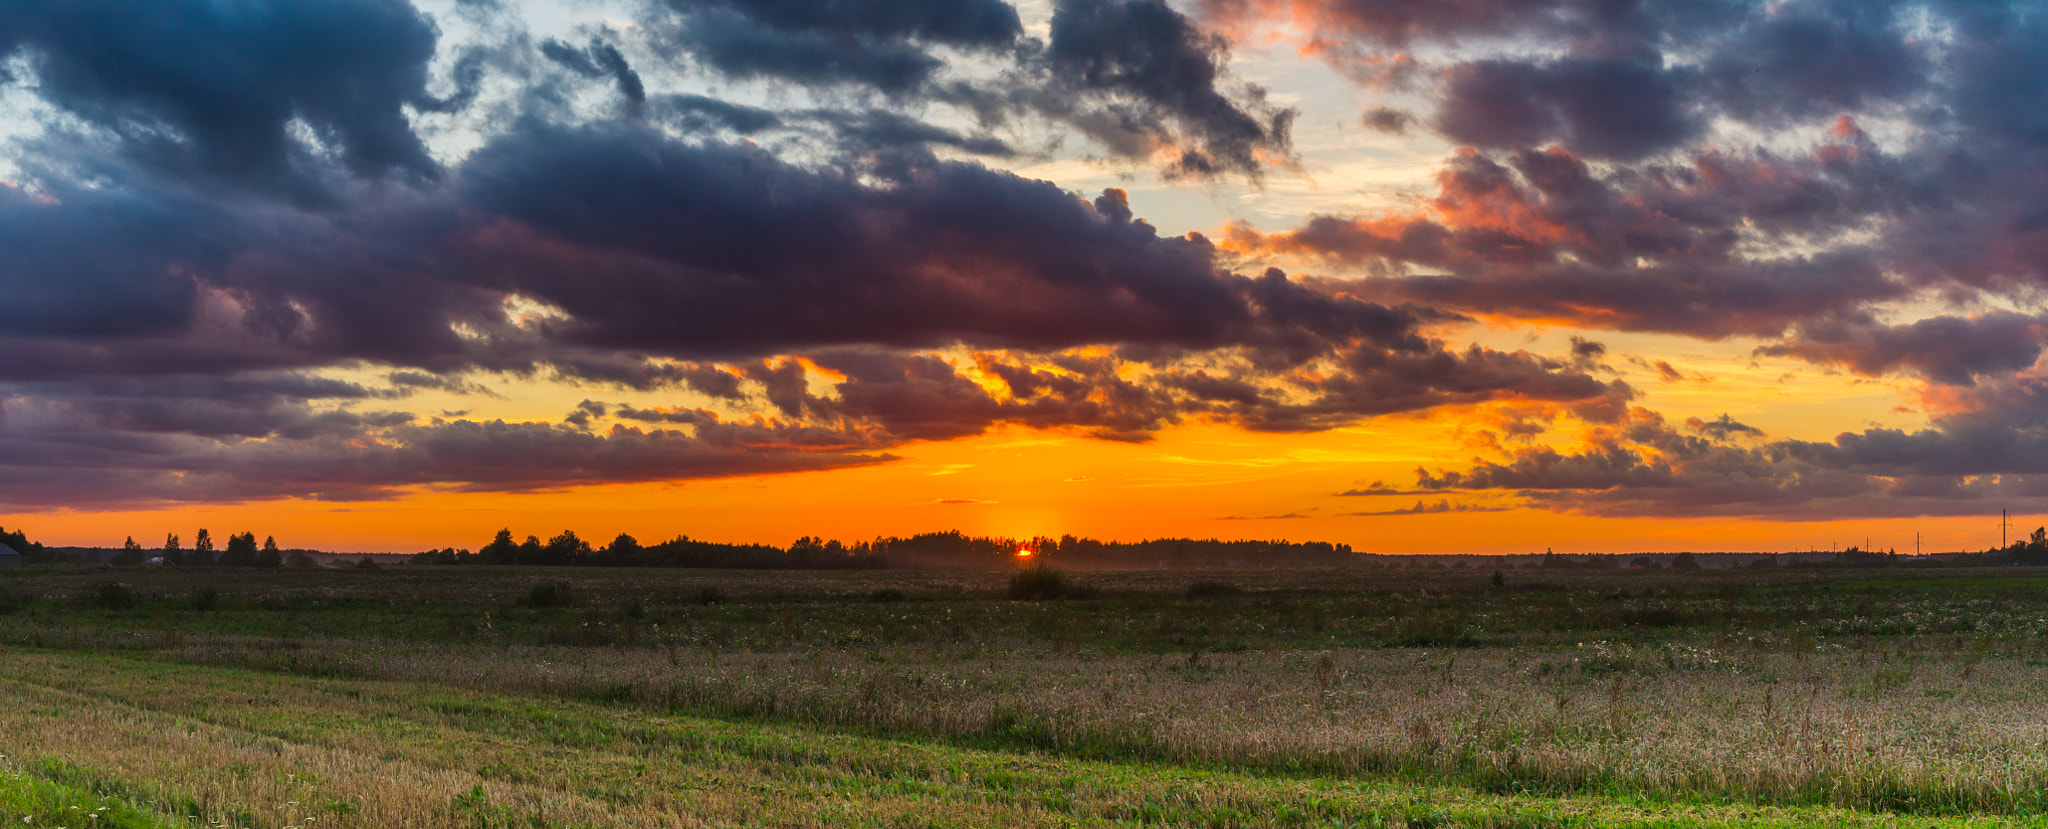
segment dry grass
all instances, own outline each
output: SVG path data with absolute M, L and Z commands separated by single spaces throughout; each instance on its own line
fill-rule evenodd
M 2036 689 L 2048 686 L 2048 669 L 2036 659 L 1914 649 L 1867 651 L 1605 645 L 1552 651 L 1526 649 L 1376 650 L 1147 656 L 1025 653 L 926 647 L 748 654 L 701 649 L 433 648 L 318 641 L 192 639 L 159 653 L 177 660 L 342 676 L 431 681 L 468 688 L 631 703 L 728 716 L 859 728 L 1100 757 L 1347 774 L 1394 772 L 1461 779 L 1493 791 L 1702 794 L 1784 803 L 1821 803 L 1922 813 L 2030 813 L 2048 804 L 2048 717 Z
M 42 773 L 186 824 L 268 827 L 683 826 L 1187 826 L 1250 825 L 1351 826 L 1883 826 L 1893 818 L 1841 810 L 1644 804 L 1595 798 L 1477 795 L 1465 788 L 1307 776 L 1271 776 L 1084 761 L 661 715 L 629 708 L 455 691 L 429 684 L 298 678 L 76 654 L 0 652 L 0 691 L 11 704 L 0 710 L 0 743 L 11 758 L 62 757 L 65 768 Z M 1916 825 L 1993 826 L 2026 820 L 1916 820 Z
M 392 799 L 359 804 L 363 820 L 488 822 L 505 809 L 556 825 L 665 825 L 681 812 L 719 826 L 821 810 L 879 825 L 917 825 L 930 808 L 900 802 L 900 752 L 913 752 L 921 770 L 1032 759 L 1029 797 L 946 771 L 916 798 L 949 797 L 947 826 L 1136 820 L 1157 803 L 1120 795 L 1203 774 L 1266 817 L 1293 815 L 1317 787 L 1352 787 L 1312 824 L 1351 814 L 1370 825 L 1408 821 L 1418 788 L 1497 823 L 1583 800 L 1605 826 L 1614 809 L 1792 808 L 1851 822 L 1891 815 L 2028 823 L 2048 808 L 2048 709 L 2033 690 L 2048 686 L 2048 583 L 2029 574 L 1993 573 L 1881 579 L 1867 574 L 1561 574 L 1560 581 L 1495 588 L 1471 573 L 1350 574 L 1376 587 L 1296 589 L 1315 574 L 1081 574 L 1108 595 L 1095 601 L 1006 602 L 1006 574 L 767 574 L 399 568 L 374 573 L 128 572 L 133 602 L 104 602 L 104 572 L 0 579 L 0 590 L 32 590 L 0 641 L 76 651 L 116 649 L 188 665 L 263 669 L 268 675 L 157 666 L 178 680 L 138 682 L 137 666 L 109 680 L 50 669 L 6 694 L 75 694 L 74 708 L 115 700 L 141 720 L 89 723 L 73 743 L 50 743 L 30 719 L 0 720 L 0 749 L 19 757 L 58 757 L 140 791 L 149 805 L 189 796 L 206 815 L 233 815 L 231 804 L 305 804 L 373 788 Z M 605 738 L 570 744 L 498 727 L 506 709 L 579 713 L 601 734 L 678 720 L 743 743 L 770 734 L 775 761 L 649 771 L 652 747 Z M 223 782 L 204 771 L 179 773 L 219 743 L 284 768 L 356 769 Z M 289 709 L 266 709 L 277 687 L 378 689 L 371 679 L 419 683 L 381 709 L 324 691 Z M 205 722 L 173 743 L 90 748 L 93 728 L 144 732 L 163 715 Z M 1173 824 L 1208 825 L 1239 807 L 1179 792 Z M 565 581 L 576 608 L 520 606 L 541 576 Z M 1120 783 L 1082 796 L 1058 784 L 1079 764 Z M 697 787 L 686 808 L 652 793 Z M 1202 578 L 1245 590 L 1187 593 Z M 217 589 L 219 603 L 200 611 L 190 596 Z M 397 730 L 342 724 L 381 719 L 408 724 Z M 12 654 L 16 665 L 78 657 Z M 796 784 L 767 766 L 795 761 Z M 342 783 L 294 794 L 305 778 Z M 712 587 L 729 598 L 712 606 L 695 598 Z M 474 701 L 508 693 L 546 702 Z M 263 826 L 290 817 L 265 806 Z M 290 742 L 290 753 L 246 735 Z M 868 757 L 846 767 L 831 752 Z

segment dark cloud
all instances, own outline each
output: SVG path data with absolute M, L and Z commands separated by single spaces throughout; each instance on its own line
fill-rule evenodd
M 825 111 L 814 113 L 811 117 L 828 125 L 837 133 L 840 149 L 866 153 L 892 153 L 909 149 L 917 155 L 902 160 L 913 163 L 924 162 L 929 147 L 942 146 L 990 157 L 1010 157 L 1017 152 L 1002 140 L 986 135 L 967 135 L 886 110 L 868 110 L 859 112 Z
M 771 110 L 735 104 L 704 96 L 691 94 L 659 96 L 651 108 L 660 115 L 670 118 L 690 131 L 705 131 L 716 128 L 726 129 L 742 135 L 758 133 L 782 125 L 782 118 Z
M 1758 19 L 1729 35 L 1724 48 L 1708 63 L 1702 83 L 1716 102 L 1731 116 L 1753 123 L 1770 123 L 1793 117 L 1831 116 L 1902 98 L 1926 87 L 1932 67 L 1900 23 L 1897 6 L 1885 3 L 1834 3 L 1821 6 L 1790 5 L 1780 14 Z
M 1241 282 L 1216 271 L 1204 240 L 1159 237 L 1148 224 L 1115 221 L 1054 186 L 963 164 L 934 164 L 886 186 L 872 186 L 842 175 L 793 167 L 758 149 L 717 145 L 686 146 L 637 132 L 548 129 L 514 135 L 480 151 L 462 175 L 472 205 L 518 222 L 470 240 L 475 272 L 494 287 L 540 298 L 570 312 L 566 333 L 576 341 L 692 353 L 757 352 L 855 341 L 927 347 L 962 338 L 988 345 L 1062 346 L 1129 339 L 1215 345 L 1250 320 Z
M 1270 162 L 1260 154 L 1284 158 L 1291 153 L 1290 127 L 1296 111 L 1265 104 L 1263 88 L 1247 87 L 1242 100 L 1233 100 L 1220 89 L 1228 47 L 1221 37 L 1206 33 L 1162 0 L 1060 0 L 1055 6 L 1046 58 L 1056 83 L 1080 105 L 1059 114 L 1121 155 L 1145 158 L 1159 142 L 1170 145 L 1173 172 L 1204 178 L 1226 172 L 1258 176 Z
M 1512 152 L 1506 163 L 1475 153 L 1457 154 L 1439 174 L 1439 191 L 1422 213 L 1370 219 L 1316 217 L 1296 231 L 1264 235 L 1239 227 L 1224 240 L 1233 251 L 1310 257 L 1334 265 L 1390 275 L 1421 268 L 1423 274 L 1369 277 L 1351 283 L 1351 293 L 1388 302 L 1412 302 L 1490 314 L 1573 321 L 1590 328 L 1681 333 L 1710 338 L 1740 335 L 1775 337 L 1797 322 L 1820 320 L 1860 321 L 1867 305 L 1906 298 L 1913 288 L 1886 272 L 1883 252 L 1847 244 L 1812 253 L 1748 258 L 1735 247 L 1744 234 L 1762 232 L 1792 242 L 1835 234 L 1869 221 L 1870 213 L 1904 207 L 1882 185 L 1897 169 L 1892 161 L 1865 151 L 1858 133 L 1835 133 L 1806 158 L 1738 160 L 1709 153 L 1690 166 L 1597 174 L 1585 162 L 1559 149 Z
M 1635 160 L 1674 148 L 1699 136 L 1704 120 L 1689 105 L 1690 78 L 1647 60 L 1567 59 L 1544 63 L 1482 61 L 1458 65 L 1447 73 L 1445 96 L 1435 122 L 1438 129 L 1454 141 L 1489 148 L 1529 147 L 1556 141 L 1589 158 Z
M 0 11 L 0 58 L 25 54 L 35 73 L 37 94 L 72 116 L 115 135 L 128 156 L 161 174 L 191 181 L 215 181 L 325 199 L 312 149 L 293 136 L 290 124 L 301 121 L 337 154 L 345 170 L 363 177 L 396 172 L 429 179 L 440 173 L 406 119 L 405 106 L 428 101 L 426 68 L 436 49 L 436 30 L 426 18 L 404 0 L 344 0 L 316 4 L 260 3 L 232 6 L 193 0 L 138 5 L 104 0 L 82 2 L 10 4 Z
M 1462 513 L 1506 512 L 1510 507 L 1485 505 L 1460 502 L 1454 503 L 1446 499 L 1440 499 L 1432 504 L 1418 499 L 1412 507 L 1375 511 L 1366 511 L 1345 513 L 1341 515 L 1357 517 L 1418 515 Z
M 593 38 L 585 48 L 578 49 L 556 39 L 544 40 L 540 47 L 542 54 L 551 60 L 587 78 L 610 78 L 621 95 L 632 105 L 637 107 L 646 101 L 646 93 L 641 78 L 617 48 L 599 38 Z
M 1021 24 L 1013 8 L 999 0 L 837 0 L 813 3 L 776 0 L 663 0 L 656 35 L 725 75 L 740 78 L 770 78 L 808 85 L 859 84 L 897 95 L 909 94 L 930 82 L 944 64 L 930 49 L 940 45 L 969 50 L 1006 49 L 1022 35 Z
M 1693 436 L 1669 427 L 1657 414 L 1637 408 L 1626 423 L 1593 429 L 1576 450 L 1539 445 L 1510 450 L 1499 460 L 1477 459 L 1463 470 L 1418 470 L 1419 490 L 1509 491 L 1541 508 L 1598 515 L 1710 515 L 1812 520 L 1883 516 L 1977 514 L 2001 504 L 2048 495 L 2048 384 L 2029 378 L 1977 389 L 1968 409 L 1936 417 L 1932 428 L 1913 431 L 1879 428 L 1841 434 L 1829 442 L 1790 440 L 1764 441 L 1761 431 L 1727 418 L 1687 421 Z
M 1399 495 L 1410 495 L 1425 494 L 1424 490 L 1409 489 L 1390 486 L 1383 481 L 1376 480 L 1369 486 L 1342 491 L 1334 494 L 1340 497 L 1361 497 Z
M 1371 106 L 1362 114 L 1362 124 L 1368 128 L 1379 132 L 1391 134 L 1406 134 L 1415 119 L 1412 114 L 1404 110 L 1380 106 Z
M 38 196 L 14 187 L 0 186 L 0 248 L 7 251 L 0 261 L 0 331 L 14 336 L 133 336 L 180 331 L 190 323 L 199 287 L 190 273 L 215 269 L 227 262 L 234 249 L 219 228 L 226 215 L 200 199 L 171 196 L 156 197 L 80 187 L 56 187 Z
M 1543 22 L 1570 6 L 1565 0 L 1461 0 L 1453 3 L 1434 0 L 1308 0 L 1204 0 L 1202 7 L 1208 16 L 1240 25 L 1258 20 L 1291 18 L 1308 21 L 1336 36 L 1358 38 L 1386 46 L 1404 46 L 1415 40 L 1504 33 L 1529 24 Z
M 4 397 L 5 428 L 0 430 L 1 503 L 19 507 L 115 508 L 182 502 L 302 498 L 368 500 L 395 497 L 417 487 L 517 491 L 634 480 L 673 480 L 814 470 L 888 461 L 891 456 L 871 452 L 863 436 L 783 423 L 730 423 L 701 410 L 678 420 L 685 428 L 648 430 L 618 423 L 601 430 L 574 423 L 562 425 L 463 420 L 419 422 L 404 414 L 313 413 L 286 403 L 239 407 L 248 416 L 269 416 L 244 428 L 217 425 L 232 404 L 186 409 L 155 399 L 143 410 Z
M 1714 420 L 1703 420 L 1699 418 L 1688 418 L 1686 422 L 1687 427 L 1717 441 L 1727 441 L 1741 437 L 1761 437 L 1765 434 L 1758 428 L 1734 421 L 1728 414 L 1724 413 Z
M 1980 375 L 2001 376 L 2034 366 L 2048 343 L 2048 318 L 2001 310 L 1972 317 L 1937 316 L 1897 325 L 1822 322 L 1802 326 L 1782 342 L 1758 348 L 1760 354 L 1794 357 L 1822 364 L 1840 365 L 1861 374 L 1874 376 L 1908 370 L 1939 384 L 1972 386 Z
M 0 468 L 0 500 L 41 506 L 275 497 L 379 498 L 422 487 L 506 490 L 803 470 L 876 462 L 905 441 L 954 439 L 1010 424 L 1134 442 L 1190 420 L 1268 431 L 1322 430 L 1390 414 L 1476 406 L 1489 459 L 1423 474 L 1416 490 L 1374 485 L 1345 494 L 1429 497 L 1393 515 L 1458 510 L 1449 493 L 1500 490 L 1542 507 L 1602 514 L 1828 515 L 1959 511 L 2048 492 L 2048 400 L 2038 380 L 2047 325 L 2034 310 L 2047 282 L 2048 18 L 1999 4 L 1416 2 L 1214 0 L 1198 23 L 1160 0 L 1059 0 L 1042 43 L 998 0 L 664 0 L 648 7 L 631 36 L 535 40 L 509 23 L 438 58 L 434 24 L 400 0 L 131 7 L 95 2 L 0 8 L 0 55 L 26 71 L 8 81 L 64 117 L 7 146 L 17 181 L 0 188 Z M 1252 178 L 1292 165 L 1291 110 L 1230 73 L 1229 38 L 1281 16 L 1317 26 L 1304 45 L 1387 93 L 1427 97 L 1410 112 L 1375 106 L 1359 123 L 1394 134 L 1423 123 L 1462 143 L 1414 210 L 1376 217 L 1322 216 L 1288 232 L 1163 235 L 1116 188 L 1089 195 L 941 156 L 1033 157 L 1027 127 L 1081 133 L 1111 160 L 1162 162 L 1171 176 Z M 1447 342 L 1445 332 L 1476 317 L 1761 341 L 1760 354 L 1919 380 L 1925 429 L 1867 429 L 1825 441 L 1774 439 L 1727 417 L 1665 425 L 1581 335 L 1559 356 Z M 549 424 L 419 418 L 396 402 L 419 393 L 489 394 L 485 375 L 677 396 L 670 406 L 585 402 Z M 675 56 L 715 79 L 785 83 L 757 106 L 674 90 Z M 637 117 L 581 119 L 561 84 L 578 76 L 614 87 Z M 415 129 L 454 129 L 478 148 L 441 169 Z M 1758 131 L 1764 146 L 1702 145 L 1709 123 Z M 1346 271 L 1339 276 L 1286 275 L 1266 260 Z

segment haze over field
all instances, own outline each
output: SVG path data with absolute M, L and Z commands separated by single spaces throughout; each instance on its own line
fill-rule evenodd
M 482 540 L 494 529 L 784 544 L 801 535 L 856 539 L 957 527 L 973 535 L 1319 539 L 1374 553 L 1882 548 L 1981 549 L 1998 543 L 1998 514 L 2048 513 L 2048 17 L 2037 3 L 1132 0 L 658 0 L 251 3 L 84 1 L 0 4 L 0 520 L 49 544 L 112 545 L 206 525 L 329 550 L 409 550 Z

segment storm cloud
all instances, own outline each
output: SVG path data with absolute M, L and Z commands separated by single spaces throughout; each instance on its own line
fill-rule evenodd
M 502 7 L 439 21 L 404 0 L 130 4 L 93 1 L 0 8 L 0 79 L 14 124 L 0 155 L 0 504 L 67 506 L 284 498 L 379 499 L 425 489 L 517 490 L 806 471 L 888 462 L 897 447 L 1016 426 L 1133 443 L 1190 422 L 1272 433 L 1331 430 L 1390 415 L 1474 411 L 1486 456 L 1424 468 L 1415 487 L 1353 490 L 1424 499 L 1375 516 L 1490 510 L 1511 502 L 1598 515 L 1820 515 L 1961 513 L 2048 487 L 2048 395 L 2042 391 L 2048 285 L 2048 19 L 2021 4 L 1260 0 L 1064 0 L 1023 10 L 1000 0 L 646 0 L 616 19 L 530 32 Z M 1676 336 L 1898 384 L 1925 424 L 1774 436 L 1732 418 L 1658 414 L 1656 382 L 1630 386 L 1611 365 L 1678 368 L 1593 341 L 1604 331 Z M 1298 221 L 1164 229 L 1142 218 L 1160 187 L 1212 188 L 1217 215 L 1250 215 L 1311 189 L 1352 187 L 1296 144 L 1297 121 L 1318 99 L 1276 86 L 1289 75 L 1240 63 L 1274 34 L 1360 83 L 1333 120 L 1376 141 L 1441 139 L 1451 144 L 1420 192 L 1368 213 L 1339 198 Z M 496 404 L 489 377 L 577 386 L 585 403 L 545 421 L 432 413 L 413 403 L 432 394 Z M 1507 345 L 1474 329 L 1495 322 L 1568 327 L 1570 346 Z M 1040 177 L 1093 176 L 1085 191 Z

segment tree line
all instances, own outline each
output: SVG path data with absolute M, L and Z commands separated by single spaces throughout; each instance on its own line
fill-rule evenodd
M 286 566 L 317 566 L 317 562 L 303 551 L 295 550 L 288 556 L 278 545 L 273 536 L 267 536 L 259 545 L 253 532 L 231 534 L 223 547 L 217 549 L 209 529 L 201 528 L 197 532 L 190 547 L 185 547 L 177 533 L 168 533 L 162 547 L 152 550 L 141 545 L 131 536 L 127 537 L 121 550 L 107 561 L 114 565 L 136 565 L 156 563 L 172 566 L 208 566 L 272 568 Z
M 619 566 L 748 569 L 984 568 L 1005 566 L 1028 559 L 1081 567 L 1154 568 L 1294 566 L 1342 566 L 1352 556 L 1349 546 L 1315 542 L 1161 539 L 1132 542 L 1110 542 L 1066 536 L 1023 539 L 995 536 L 971 536 L 955 530 L 848 543 L 806 535 L 786 546 L 710 542 L 682 536 L 648 545 L 624 532 L 600 547 L 567 530 L 545 541 L 532 534 L 518 542 L 509 528 L 498 531 L 490 542 L 475 551 L 450 547 L 412 555 L 411 563 L 453 565 L 469 564 L 567 566 Z

